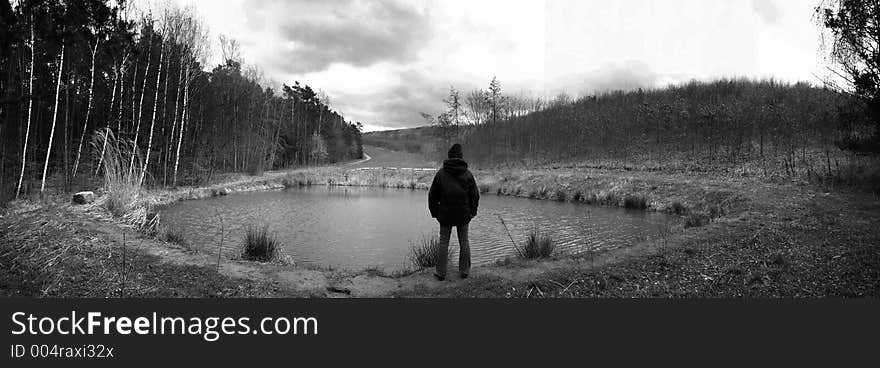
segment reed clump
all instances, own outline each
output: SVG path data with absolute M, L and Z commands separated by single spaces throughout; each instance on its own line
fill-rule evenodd
M 634 194 L 629 194 L 625 196 L 624 201 L 624 207 L 630 209 L 634 209 L 645 210 L 648 206 L 648 202 L 646 196 L 640 194 L 632 193 Z
M 162 235 L 162 240 L 168 243 L 176 244 L 181 246 L 185 248 L 189 248 L 190 246 L 183 233 L 179 228 L 171 226 L 173 227 L 166 227 Z
M 249 261 L 268 262 L 278 260 L 281 258 L 280 250 L 281 246 L 280 242 L 276 239 L 274 234 L 270 233 L 268 226 L 257 227 L 250 224 L 246 229 L 242 242 L 242 258 Z
M 526 239 L 522 247 L 517 248 L 518 255 L 522 258 L 527 259 L 533 259 L 546 258 L 550 257 L 556 248 L 556 244 L 552 237 L 536 230 L 532 230 L 526 235 Z
M 421 243 L 412 247 L 410 256 L 410 260 L 413 265 L 418 268 L 427 268 L 436 267 L 444 253 L 437 235 L 431 237 L 422 237 Z
M 148 202 L 141 200 L 141 189 L 143 173 L 142 158 L 133 141 L 118 139 L 109 128 L 95 132 L 91 144 L 99 154 L 99 170 L 103 170 L 104 183 L 103 188 L 105 193 L 97 202 L 111 214 L 145 233 L 155 233 L 158 227 L 159 219 L 158 215 L 151 210 Z

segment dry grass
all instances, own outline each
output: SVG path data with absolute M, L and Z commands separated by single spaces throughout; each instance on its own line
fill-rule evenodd
M 166 227 L 162 233 L 162 240 L 166 242 L 178 245 L 188 249 L 191 247 L 190 243 L 186 239 L 182 231 L 176 227 L 170 226 L 172 227 Z
M 532 230 L 526 235 L 526 239 L 523 246 L 517 249 L 519 257 L 526 259 L 530 259 L 549 258 L 554 252 L 556 245 L 552 237 L 537 230 Z
M 147 234 L 155 234 L 159 223 L 158 215 L 151 211 L 148 201 L 141 200 L 142 189 L 140 183 L 142 164 L 140 153 L 136 150 L 135 142 L 117 139 L 109 128 L 95 133 L 91 143 L 95 150 L 104 154 L 101 158 L 104 179 L 103 186 L 104 194 L 96 202 L 114 216 Z
M 281 246 L 280 242 L 275 238 L 274 234 L 269 232 L 268 226 L 258 227 L 251 225 L 246 228 L 242 243 L 242 258 L 250 261 L 267 262 L 279 260 L 281 256 L 280 250 Z
M 22 201 L 12 205 L 0 217 L 0 297 L 61 297 L 66 298 L 169 297 L 249 297 L 296 296 L 296 292 L 262 282 L 226 277 L 216 272 L 213 267 L 201 267 L 167 262 L 142 250 L 141 240 L 134 240 L 134 234 L 128 234 L 124 241 L 123 234 L 107 235 L 92 229 L 93 219 L 82 216 L 79 211 L 73 211 L 66 205 L 36 205 Z
M 411 250 L 410 260 L 413 266 L 417 268 L 427 268 L 436 267 L 443 254 L 443 253 L 438 236 L 426 237 L 422 236 L 421 244 L 412 247 Z

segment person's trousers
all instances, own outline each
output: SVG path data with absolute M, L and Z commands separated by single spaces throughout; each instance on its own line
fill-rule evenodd
M 469 274 L 471 264 L 470 251 L 468 237 L 468 224 L 456 226 L 458 239 L 460 247 L 459 256 L 459 273 L 465 275 Z M 440 276 L 445 277 L 447 273 L 448 253 L 448 248 L 450 241 L 452 227 L 441 225 L 440 230 L 440 253 L 436 268 L 436 273 Z

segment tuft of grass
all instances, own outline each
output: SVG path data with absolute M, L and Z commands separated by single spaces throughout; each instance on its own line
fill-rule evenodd
M 709 223 L 709 217 L 703 214 L 697 213 L 689 213 L 685 218 L 684 227 L 686 228 L 695 227 L 699 227 L 705 225 Z
M 162 235 L 162 240 L 166 242 L 179 245 L 189 249 L 189 244 L 181 230 L 175 227 L 166 227 Z
M 141 197 L 142 176 L 146 181 L 146 175 L 142 171 L 142 160 L 134 142 L 117 138 L 109 128 L 95 132 L 91 144 L 98 154 L 99 166 L 97 174 L 103 169 L 104 187 L 105 194 L 97 202 L 112 215 L 131 225 L 143 233 L 154 236 L 158 230 L 159 218 L 158 214 L 153 211 L 149 202 Z
M 142 168 L 140 155 L 132 141 L 117 139 L 109 128 L 95 133 L 90 144 L 100 153 L 98 158 L 101 163 L 99 169 L 103 169 L 105 195 L 102 202 L 104 208 L 114 216 L 123 217 L 134 209 L 141 190 L 140 184 L 141 168 Z
M 613 192 L 600 192 L 600 193 L 592 195 L 591 200 L 587 202 L 593 204 L 597 204 L 609 206 L 619 206 L 620 201 L 617 195 Z
M 423 237 L 420 245 L 413 246 L 411 250 L 410 260 L 415 268 L 427 268 L 436 267 L 442 255 L 442 251 L 438 235 L 430 237 Z
M 647 199 L 644 195 L 638 194 L 633 193 L 625 196 L 624 201 L 624 207 L 630 209 L 636 209 L 643 210 L 647 209 Z
M 526 235 L 526 240 L 523 247 L 517 249 L 519 257 L 526 259 L 531 259 L 546 258 L 550 257 L 555 249 L 556 245 L 552 237 L 536 230 L 533 230 Z
M 687 214 L 688 210 L 686 206 L 680 202 L 679 201 L 675 201 L 671 204 L 670 208 L 671 212 L 677 215 L 683 215 Z
M 567 197 L 567 195 L 565 191 L 562 189 L 560 188 L 556 190 L 555 197 L 557 201 L 565 201 Z
M 268 262 L 280 259 L 280 251 L 281 243 L 269 232 L 268 226 L 258 227 L 249 225 L 246 229 L 242 245 L 242 258 L 249 261 Z

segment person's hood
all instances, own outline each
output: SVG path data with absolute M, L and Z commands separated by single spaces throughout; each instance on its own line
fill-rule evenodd
M 443 169 L 455 176 L 458 176 L 466 172 L 468 168 L 468 164 L 462 159 L 458 158 L 452 158 L 444 160 L 443 165 Z

